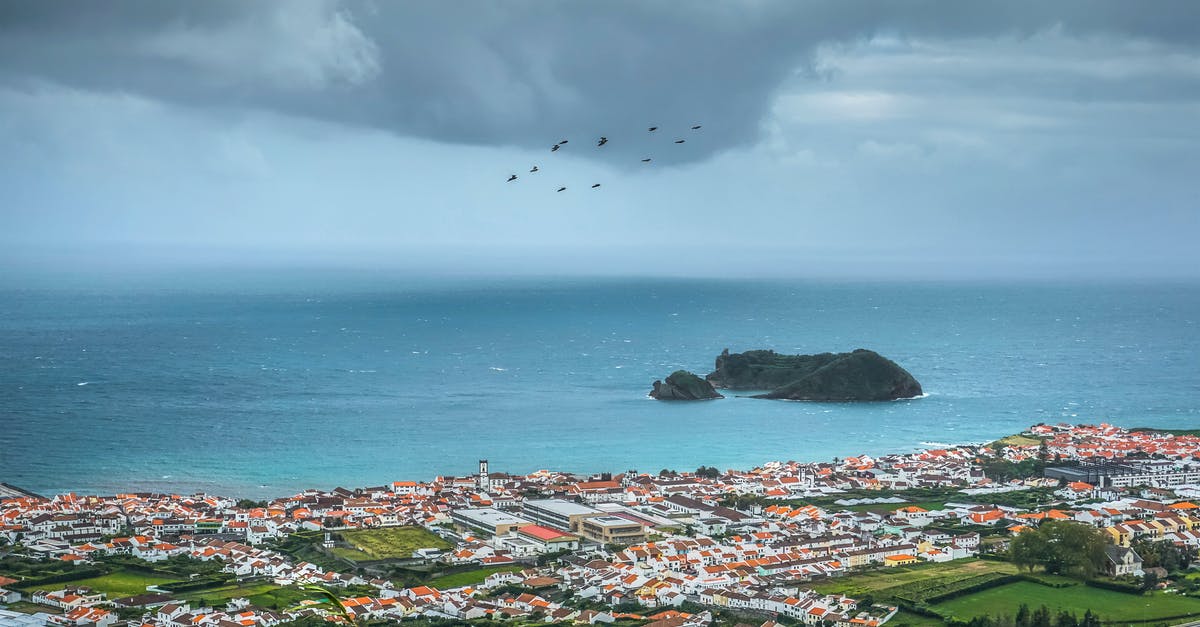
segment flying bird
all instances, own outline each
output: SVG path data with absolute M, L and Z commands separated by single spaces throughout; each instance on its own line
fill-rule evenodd
M 567 189 L 564 185 L 563 187 L 561 187 L 556 190 L 557 192 L 561 192 Z
M 601 186 L 601 184 L 597 183 L 590 187 L 594 189 L 597 188 Z
M 641 160 L 643 163 L 647 163 L 651 161 L 651 158 L 645 158 Z
M 656 126 L 652 126 L 648 128 L 649 133 L 650 132 L 653 132 L 657 130 L 659 128 Z
M 538 166 L 534 165 L 529 171 L 530 173 L 534 173 L 539 171 L 539 170 Z
M 564 139 L 559 142 L 559 144 L 564 144 L 568 143 L 568 140 Z
M 517 175 L 513 174 L 507 179 L 506 183 L 507 182 L 511 182 L 517 180 Z
M 607 137 L 601 136 L 598 143 L 598 147 L 601 146 L 605 145 L 608 141 Z
M 685 143 L 685 140 L 683 139 L 679 139 L 674 142 L 674 143 L 679 144 Z
M 700 125 L 696 125 L 691 127 L 691 130 L 698 130 L 702 128 L 702 126 Z
M 561 146 L 559 145 L 561 144 L 556 144 L 551 148 L 551 152 L 555 152 L 559 150 Z

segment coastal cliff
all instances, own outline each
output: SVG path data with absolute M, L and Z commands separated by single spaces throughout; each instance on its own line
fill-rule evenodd
M 757 350 L 731 354 L 727 348 L 716 360 L 716 370 L 706 378 L 714 387 L 769 391 L 754 398 L 823 401 L 881 401 L 916 397 L 923 393 L 920 385 L 911 374 L 894 362 L 870 350 L 858 349 L 849 353 L 826 353 L 811 355 L 782 355 L 769 350 Z
M 690 372 L 683 370 L 679 370 L 668 376 L 665 381 L 654 381 L 652 390 L 649 396 L 658 400 L 703 400 L 723 398 L 714 388 L 710 382 Z

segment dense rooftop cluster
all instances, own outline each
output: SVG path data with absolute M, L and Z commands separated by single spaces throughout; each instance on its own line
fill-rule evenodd
M 1114 546 L 1126 547 L 1138 539 L 1166 540 L 1190 547 L 1200 546 L 1200 517 L 1187 497 L 1200 497 L 1190 478 L 1200 449 L 1200 437 L 1129 431 L 1108 425 L 1037 425 L 1016 443 L 960 446 L 876 457 L 864 455 L 821 462 L 771 462 L 750 470 L 609 474 L 586 477 L 544 470 L 525 475 L 493 473 L 394 483 L 357 489 L 308 490 L 265 503 L 247 503 L 220 496 L 131 493 L 106 496 L 16 496 L 0 500 L 0 536 L 32 555 L 87 564 L 107 555 L 126 555 L 154 564 L 180 555 L 218 564 L 238 579 L 267 581 L 282 586 L 313 584 L 348 591 L 342 601 L 349 615 L 396 619 L 417 616 L 457 618 L 528 617 L 592 623 L 622 616 L 615 608 L 641 607 L 623 615 L 674 624 L 708 624 L 711 613 L 679 611 L 684 602 L 838 625 L 878 626 L 890 620 L 897 608 L 812 591 L 805 583 L 863 569 L 947 561 L 972 556 L 1046 520 L 1071 520 L 1104 529 Z M 476 584 L 439 589 L 429 585 L 403 587 L 383 576 L 359 574 L 349 563 L 342 573 L 287 555 L 277 543 L 296 534 L 328 532 L 326 549 L 346 531 L 417 526 L 440 535 L 453 549 L 420 548 L 402 559 L 456 565 L 513 566 Z M 134 623 L 143 627 L 266 627 L 312 614 L 344 619 L 311 602 L 292 608 L 260 608 L 238 598 L 221 607 L 201 607 L 150 589 L 144 615 Z M 46 620 L 64 625 L 114 625 L 122 601 L 66 584 L 28 593 L 29 600 L 64 611 Z M 1028 460 L 1122 462 L 1120 474 L 1093 482 L 1032 476 L 1000 480 L 987 476 L 986 459 L 1015 464 Z M 1046 502 L 1024 507 L 979 498 L 1023 490 L 1047 494 Z M 949 498 L 921 506 L 905 498 L 905 491 L 938 489 Z M 573 599 L 596 604 L 585 608 L 562 601 L 565 589 Z M 11 586 L 19 582 L 0 579 L 0 601 Z M 1122 477 L 1136 477 L 1138 485 L 1118 486 Z

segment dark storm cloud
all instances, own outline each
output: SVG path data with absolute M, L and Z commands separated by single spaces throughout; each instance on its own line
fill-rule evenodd
M 1181 1 L 1147 5 L 1127 2 L 778 2 L 750 0 L 724 3 L 634 2 L 288 2 L 9 2 L 0 7 L 0 80 L 16 85 L 47 81 L 90 90 L 127 92 L 195 107 L 256 108 L 375 128 L 443 142 L 494 145 L 546 146 L 563 136 L 575 139 L 573 150 L 601 133 L 613 139 L 606 152 L 626 156 L 647 150 L 645 126 L 660 125 L 665 135 L 683 136 L 692 123 L 704 123 L 704 133 L 688 135 L 688 150 L 674 152 L 681 160 L 697 159 L 759 139 L 760 123 L 780 85 L 797 74 L 813 79 L 812 56 L 822 44 L 852 41 L 880 33 L 941 38 L 1029 34 L 1055 26 L 1072 35 L 1103 35 L 1150 40 L 1173 46 L 1193 47 L 1197 44 L 1200 3 Z M 1149 85 L 1145 97 L 1157 97 Z

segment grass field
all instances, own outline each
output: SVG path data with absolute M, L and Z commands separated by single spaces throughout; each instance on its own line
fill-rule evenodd
M 1082 584 L 1065 588 L 1052 588 L 1031 582 L 1019 581 L 934 605 L 937 611 L 963 619 L 984 615 L 1014 615 L 1022 602 L 1032 609 L 1045 605 L 1055 614 L 1061 610 L 1082 614 L 1089 609 L 1100 616 L 1103 621 L 1138 622 L 1157 620 L 1161 618 L 1191 614 L 1200 615 L 1200 599 L 1161 593 L 1144 596 L 1133 595 L 1090 587 Z
M 940 564 L 928 563 L 905 567 L 876 569 L 859 574 L 850 575 L 814 583 L 812 588 L 824 594 L 845 594 L 851 597 L 869 595 L 885 599 L 888 589 L 919 581 L 928 581 L 933 579 L 956 580 L 966 577 L 990 573 L 1015 574 L 1018 570 L 1013 564 L 1006 562 L 971 559 L 964 559 Z
M 516 565 L 508 565 L 483 568 L 449 575 L 436 578 L 427 583 L 431 586 L 440 589 L 454 588 L 482 583 L 490 575 L 499 572 L 514 572 L 522 570 L 524 567 Z
M 394 527 L 390 528 L 351 531 L 341 533 L 342 538 L 361 551 L 369 555 L 374 559 L 404 559 L 411 558 L 414 551 L 423 548 L 450 549 L 451 545 L 439 536 L 419 527 Z
M 994 449 L 999 446 L 1036 446 L 1041 444 L 1042 440 L 1034 437 L 1015 434 L 1000 439 L 992 443 L 991 446 Z
M 886 624 L 891 627 L 927 627 L 942 626 L 946 623 L 939 619 L 925 616 L 902 609 Z
M 35 614 L 41 612 L 54 615 L 58 615 L 62 614 L 62 610 L 25 601 L 20 601 L 9 604 L 6 609 L 16 612 L 27 614 Z
M 342 547 L 335 547 L 329 550 L 336 557 L 347 559 L 355 562 L 364 561 L 370 561 L 376 559 L 369 554 L 361 550 Z
M 293 588 L 277 588 L 271 591 L 248 596 L 248 600 L 255 606 L 266 609 L 272 609 L 285 610 L 296 605 L 302 600 L 312 598 L 319 598 L 317 595 Z
M 286 589 L 272 583 L 252 582 L 243 584 L 231 583 L 201 590 L 197 590 L 180 593 L 178 597 L 197 604 L 201 600 L 210 605 L 222 605 L 232 598 L 247 597 L 255 604 L 265 608 L 279 608 L 284 609 L 293 605 L 300 599 L 312 596 L 296 590 Z M 146 586 L 167 583 L 180 579 L 123 570 L 97 577 L 56 584 L 61 586 L 72 585 L 86 586 L 106 594 L 110 600 L 147 593 Z
M 77 586 L 86 586 L 94 590 L 106 593 L 109 599 L 113 599 L 144 594 L 147 586 L 161 584 L 179 580 L 180 579 L 162 576 L 125 571 L 119 571 L 98 577 L 73 581 L 54 585 L 60 587 L 68 585 Z
M 197 602 L 202 599 L 209 605 L 221 605 L 233 598 L 244 597 L 250 597 L 258 595 L 268 594 L 280 589 L 278 585 L 272 583 L 252 582 L 250 583 L 238 584 L 234 583 L 215 587 L 181 593 L 180 597 L 190 601 Z

